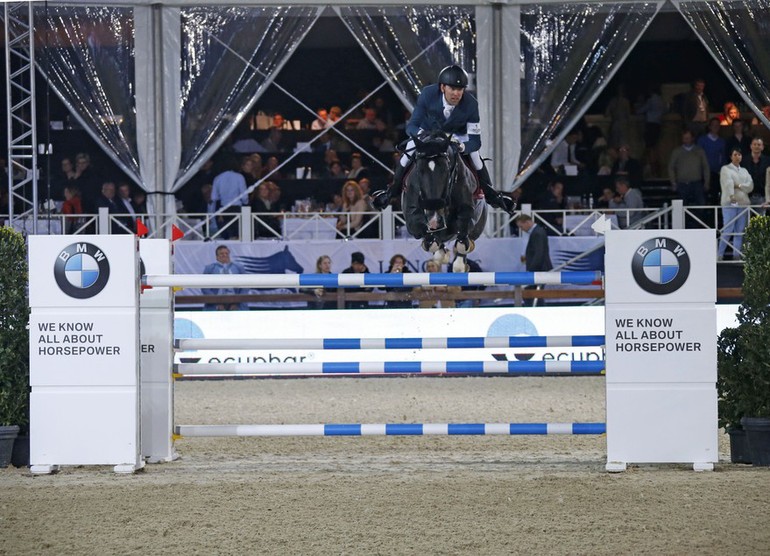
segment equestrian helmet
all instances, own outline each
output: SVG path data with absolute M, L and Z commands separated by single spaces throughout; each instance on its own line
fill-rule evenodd
M 448 85 L 457 88 L 466 88 L 468 85 L 468 75 L 459 65 L 450 65 L 441 70 L 438 77 L 439 84 Z

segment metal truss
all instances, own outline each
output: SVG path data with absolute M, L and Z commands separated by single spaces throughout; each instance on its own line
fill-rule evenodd
M 34 37 L 33 2 L 9 2 L 4 4 L 5 58 L 7 102 L 8 171 L 8 187 L 9 199 L 8 218 L 10 226 L 18 223 L 29 232 L 37 234 L 38 210 L 38 182 L 35 92 Z M 31 219 L 31 226 L 25 226 L 23 220 Z

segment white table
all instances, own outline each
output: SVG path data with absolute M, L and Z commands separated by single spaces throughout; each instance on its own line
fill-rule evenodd
M 303 239 L 324 240 L 337 238 L 336 227 L 337 217 L 335 216 L 316 214 L 297 216 L 288 214 L 283 217 L 283 240 L 299 240 Z

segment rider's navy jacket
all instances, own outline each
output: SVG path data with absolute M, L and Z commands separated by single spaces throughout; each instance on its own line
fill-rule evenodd
M 459 140 L 465 144 L 465 154 L 476 151 L 481 148 L 480 127 L 480 119 L 477 99 L 466 91 L 458 104 L 452 111 L 449 118 L 445 120 L 444 113 L 443 95 L 438 84 L 434 84 L 423 88 L 406 128 L 407 134 L 411 137 L 417 136 L 420 129 L 428 131 L 432 130 L 438 125 L 446 132 L 454 134 Z

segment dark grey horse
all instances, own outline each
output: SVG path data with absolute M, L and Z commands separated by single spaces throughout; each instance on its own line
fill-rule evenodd
M 402 206 L 408 231 L 414 238 L 422 240 L 423 249 L 434 254 L 434 258 L 443 259 L 445 255 L 445 243 L 455 240 L 454 250 L 457 257 L 453 265 L 454 272 L 465 272 L 465 255 L 474 249 L 474 241 L 482 234 L 486 222 L 487 206 L 483 198 L 475 198 L 474 193 L 477 187 L 477 180 L 471 169 L 464 163 L 455 143 L 443 131 L 435 131 L 415 139 L 415 149 L 410 155 L 413 161 L 405 180 L 405 187 L 402 196 Z

